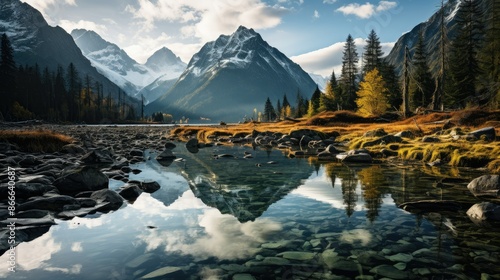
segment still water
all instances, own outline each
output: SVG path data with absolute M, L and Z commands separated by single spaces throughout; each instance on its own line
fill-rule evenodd
M 429 210 L 419 214 L 412 214 L 397 207 L 402 203 L 421 200 L 455 200 L 471 205 L 478 202 L 466 189 L 467 181 L 481 174 L 464 170 L 441 170 L 401 164 L 345 165 L 337 163 L 320 163 L 302 159 L 289 159 L 279 150 L 254 150 L 250 147 L 216 147 L 202 149 L 193 154 L 178 146 L 174 151 L 181 161 L 157 163 L 154 152 L 146 155 L 150 159 L 133 167 L 143 170 L 140 174 L 129 176 L 130 180 L 156 180 L 163 188 L 152 194 L 143 193 L 137 200 L 112 213 L 91 215 L 66 221 L 60 220 L 39 238 L 19 245 L 16 250 L 18 269 L 17 273 L 9 273 L 4 268 L 7 256 L 0 257 L 0 277 L 11 279 L 381 279 L 479 279 L 500 274 L 500 237 L 498 225 L 477 226 L 466 217 L 465 211 L 447 212 Z M 463 180 L 441 180 L 437 173 L 462 178 Z M 111 180 L 109 188 L 116 189 L 124 183 Z M 246 152 L 252 158 L 243 158 Z

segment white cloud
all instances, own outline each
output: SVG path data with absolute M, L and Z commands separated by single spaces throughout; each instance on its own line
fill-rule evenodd
M 123 48 L 126 52 L 138 62 L 143 63 L 155 52 L 159 49 L 163 47 L 167 47 L 173 51 L 176 55 L 181 56 L 171 48 L 170 44 L 172 37 L 163 32 L 158 36 L 154 37 L 147 35 L 139 35 L 134 38 L 134 44 L 127 46 Z
M 58 24 L 70 34 L 72 30 L 77 29 L 81 29 L 92 30 L 101 35 L 102 36 L 107 34 L 107 27 L 104 25 L 98 24 L 94 22 L 82 20 L 75 22 L 67 20 L 61 20 Z
M 306 72 L 327 76 L 331 75 L 333 69 L 337 75 L 340 75 L 342 64 L 342 54 L 345 42 L 337 42 L 327 47 L 296 56 L 291 57 L 292 60 L 300 65 Z M 358 54 L 360 61 L 363 48 L 366 43 L 364 38 L 358 38 L 354 40 L 357 47 Z M 395 43 L 393 42 L 388 42 L 386 43 L 381 43 L 382 50 L 386 56 L 393 47 Z
M 263 29 L 275 27 L 281 23 L 281 16 L 290 10 L 278 5 L 270 6 L 259 0 L 244 0 L 236 2 L 229 0 L 203 1 L 196 1 L 184 2 L 173 0 L 159 0 L 155 3 L 145 0 L 138 0 L 139 7 L 128 5 L 125 10 L 132 14 L 142 27 L 142 31 L 152 31 L 155 27 L 155 23 L 158 21 L 174 22 L 182 25 L 184 35 L 188 34 L 197 38 L 204 42 L 216 39 L 221 34 L 229 34 L 235 31 L 240 24 L 250 28 Z
M 353 3 L 340 7 L 335 11 L 341 12 L 345 15 L 354 15 L 360 18 L 365 19 L 371 18 L 373 16 L 378 13 L 392 9 L 397 6 L 397 2 L 387 1 L 380 1 L 378 5 L 370 4 L 372 3 L 366 2 L 365 4 Z
M 315 9 L 313 16 L 313 18 L 317 19 L 320 18 L 320 15 L 318 11 L 316 10 Z

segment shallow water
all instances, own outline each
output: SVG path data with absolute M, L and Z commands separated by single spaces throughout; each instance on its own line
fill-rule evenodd
M 48 232 L 33 241 L 20 244 L 16 249 L 18 270 L 15 274 L 0 270 L 0 277 L 11 279 L 138 279 L 160 269 L 158 279 L 250 279 L 250 274 L 257 279 L 343 279 L 353 279 L 359 276 L 372 276 L 376 279 L 385 277 L 395 279 L 479 279 L 483 273 L 491 275 L 499 274 L 500 238 L 497 227 L 479 227 L 468 219 L 464 211 L 446 212 L 429 211 L 418 215 L 409 213 L 397 207 L 401 203 L 426 199 L 443 200 L 458 200 L 466 204 L 479 202 L 466 190 L 467 181 L 481 174 L 462 170 L 457 175 L 464 179 L 435 188 L 438 178 L 432 173 L 436 171 L 419 166 L 389 165 L 358 165 L 348 166 L 337 163 L 319 163 L 301 159 L 289 159 L 277 150 L 254 150 L 250 147 L 206 148 L 193 155 L 180 146 L 173 151 L 185 161 L 160 163 L 153 159 L 133 166 L 144 171 L 137 175 L 130 174 L 130 179 L 158 181 L 163 188 L 152 194 L 144 193 L 134 202 L 112 213 L 91 215 L 66 221 L 59 220 Z M 112 180 L 109 188 L 116 189 L 123 183 Z M 243 159 L 245 151 L 252 155 L 252 159 Z M 232 155 L 214 159 L 213 154 Z M 8 257 L 4 255 L 0 259 L 3 267 Z

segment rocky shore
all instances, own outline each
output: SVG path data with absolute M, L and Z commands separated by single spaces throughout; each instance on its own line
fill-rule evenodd
M 37 131 L 50 131 L 70 136 L 73 141 L 61 147 L 60 151 L 48 153 L 24 151 L 17 143 L 0 142 L 0 223 L 3 227 L 0 231 L 0 254 L 4 253 L 10 246 L 8 242 L 9 234 L 8 226 L 15 222 L 16 232 L 16 244 L 34 239 L 44 234 L 51 226 L 56 224 L 55 219 L 70 219 L 98 212 L 104 213 L 117 210 L 129 201 L 133 201 L 143 192 L 154 192 L 161 186 L 155 181 L 133 181 L 128 179 L 130 173 L 138 173 L 142 170 L 132 169 L 129 165 L 146 160 L 144 154 L 145 149 L 165 150 L 167 130 L 161 127 L 75 126 L 29 125 L 2 127 L 2 130 Z M 109 178 L 124 182 L 118 191 L 109 189 Z
M 154 192 L 161 187 L 157 182 L 129 180 L 129 174 L 142 172 L 130 166 L 147 160 L 145 150 L 156 151 L 158 162 L 167 165 L 176 160 L 183 160 L 176 157 L 176 145 L 172 141 L 187 140 L 184 144 L 187 150 L 194 155 L 201 149 L 222 145 L 246 145 L 261 149 L 280 149 L 290 157 L 316 156 L 319 160 L 364 163 L 376 162 L 389 157 L 397 157 L 398 151 L 383 151 L 379 145 L 403 145 L 415 136 L 408 132 L 397 134 L 388 134 L 380 130 L 366 132 L 363 136 L 364 140 L 357 149 L 349 149 L 354 139 L 348 141 L 337 133 L 326 133 L 310 129 L 299 129 L 286 133 L 260 132 L 255 130 L 251 133 L 242 133 L 235 135 L 208 135 L 209 142 L 203 143 L 193 134 L 187 139 L 182 135 L 171 135 L 166 127 L 144 126 L 68 126 L 38 125 L 34 127 L 10 128 L 5 129 L 40 130 L 48 130 L 64 134 L 71 137 L 71 141 L 61 147 L 60 151 L 52 152 L 25 152 L 16 143 L 0 142 L 0 222 L 2 226 L 0 233 L 0 254 L 8 250 L 9 224 L 16 218 L 16 244 L 34 239 L 44 234 L 56 223 L 56 219 L 70 219 L 98 212 L 105 213 L 118 210 L 129 201 L 133 201 L 143 192 Z M 479 224 L 500 221 L 499 191 L 500 187 L 499 175 L 485 175 L 472 181 L 468 188 L 473 195 L 477 197 L 477 203 L 467 211 L 468 216 Z M 457 207 L 465 207 L 457 202 L 416 201 L 399 207 L 414 213 L 423 213 L 431 207 L 437 211 L 455 211 Z M 480 139 L 494 135 L 491 128 L 480 131 L 468 133 L 460 137 Z M 109 189 L 109 179 L 120 180 L 124 184 L 116 191 Z M 9 204 L 13 195 L 9 192 L 15 190 L 15 210 L 10 212 Z M 9 168 L 15 172 L 15 189 L 9 188 L 12 177 L 9 173 Z M 218 154 L 217 157 L 221 159 L 232 155 Z M 478 137 L 473 133 L 482 133 Z

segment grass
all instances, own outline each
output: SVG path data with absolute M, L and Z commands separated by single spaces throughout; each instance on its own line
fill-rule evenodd
M 171 135 L 177 136 L 182 140 L 192 137 L 196 137 L 202 142 L 212 142 L 212 136 L 243 136 L 251 133 L 255 130 L 259 132 L 275 132 L 287 134 L 296 129 L 312 129 L 329 135 L 335 132 L 340 134 L 336 141 L 349 141 L 349 149 L 365 147 L 365 143 L 378 138 L 362 137 L 368 131 L 379 129 L 384 129 L 389 135 L 406 130 L 412 131 L 416 138 L 412 139 L 406 139 L 401 143 L 381 144 L 366 148 L 373 153 L 377 153 L 384 148 L 399 152 L 397 156 L 403 160 L 420 161 L 427 163 L 439 159 L 453 167 L 486 167 L 493 173 L 500 174 L 500 145 L 498 141 L 489 142 L 480 140 L 475 142 L 469 142 L 465 140 L 452 140 L 450 133 L 453 128 L 460 127 L 460 132 L 465 133 L 488 126 L 494 127 L 497 135 L 500 135 L 500 111 L 464 110 L 465 111 L 432 113 L 425 115 L 418 115 L 407 119 L 390 121 L 389 117 L 379 118 L 364 118 L 350 111 L 323 112 L 311 118 L 301 118 L 298 122 L 286 121 L 267 123 L 256 122 L 237 125 L 219 126 L 206 127 L 180 126 L 171 131 Z M 442 139 L 441 143 L 422 143 L 422 136 L 432 135 Z
M 71 143 L 73 140 L 72 138 L 66 135 L 46 130 L 5 130 L 0 132 L 0 142 L 6 142 L 17 145 L 21 151 L 30 152 L 55 152 L 60 151 L 63 146 Z

